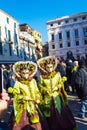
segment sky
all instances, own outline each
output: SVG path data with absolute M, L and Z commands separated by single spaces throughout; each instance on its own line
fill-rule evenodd
M 42 34 L 42 43 L 44 44 L 48 39 L 47 31 L 47 27 L 46 22 L 50 20 L 54 19 L 58 17 L 68 16 L 74 14 L 82 12 L 87 12 L 87 0 L 0 0 L 0 9 L 1 9 L 16 19 L 20 24 L 27 23 L 28 25 Z

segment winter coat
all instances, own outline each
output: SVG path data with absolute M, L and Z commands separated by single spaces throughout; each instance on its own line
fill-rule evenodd
M 75 76 L 75 86 L 77 93 L 78 97 L 81 99 L 87 99 L 87 68 L 82 66 L 83 67 L 78 68 L 76 73 Z

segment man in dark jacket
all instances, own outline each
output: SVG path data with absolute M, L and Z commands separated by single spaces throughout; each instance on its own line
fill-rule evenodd
M 78 63 L 79 65 L 79 69 L 78 67 L 75 77 L 76 75 L 75 80 L 75 86 L 78 97 L 81 99 L 81 106 L 79 114 L 79 118 L 80 117 L 84 118 L 85 117 L 85 113 L 87 105 L 87 69 L 85 65 L 85 61 L 84 60 L 80 60 Z

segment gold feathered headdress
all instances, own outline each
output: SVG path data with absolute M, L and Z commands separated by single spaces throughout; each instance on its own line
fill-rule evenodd
M 38 60 L 37 63 L 39 67 L 43 72 L 48 73 L 46 69 L 46 67 L 48 64 L 52 64 L 53 66 L 53 70 L 55 70 L 57 66 L 57 59 L 53 56 L 46 56 L 48 57 L 44 57 Z
M 31 61 L 18 61 L 20 62 L 16 62 L 13 66 L 13 70 L 16 76 L 20 78 L 23 78 L 25 76 L 23 75 L 29 74 L 29 77 L 32 77 L 36 74 L 37 70 L 37 64 Z

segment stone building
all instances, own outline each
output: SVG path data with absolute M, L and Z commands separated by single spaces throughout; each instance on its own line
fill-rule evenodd
M 87 12 L 84 12 L 80 13 L 68 16 L 59 17 L 52 20 L 50 20 L 46 22 L 47 26 L 48 39 L 49 51 L 49 55 L 54 55 L 58 58 L 72 58 L 87 57 Z
M 14 18 L 7 13 L 0 9 L 0 64 L 12 64 L 18 61 L 31 60 L 36 62 L 36 61 L 38 58 L 38 56 L 42 56 L 42 39 L 41 34 L 37 31 L 33 29 L 27 24 L 21 24 Z M 38 47 L 38 51 L 37 49 Z
M 43 58 L 44 57 L 49 55 L 49 51 L 48 42 L 45 42 L 43 45 L 42 50 L 43 54 Z
M 27 24 L 21 24 L 19 25 L 20 31 L 19 35 L 20 49 L 20 54 L 23 60 L 29 60 L 36 61 L 36 51 L 35 53 L 36 49 L 36 45 L 35 40 L 31 33 L 31 27 Z
M 36 58 L 37 60 L 42 57 L 42 37 L 41 33 L 36 30 L 32 28 L 31 31 L 33 37 L 34 37 L 36 45 Z
M 5 12 L 0 9 L 0 63 L 8 63 L 6 64 L 11 63 L 15 63 L 13 62 L 17 61 L 22 59 L 19 57 L 19 47 L 18 49 L 19 43 L 19 22 L 11 16 Z

